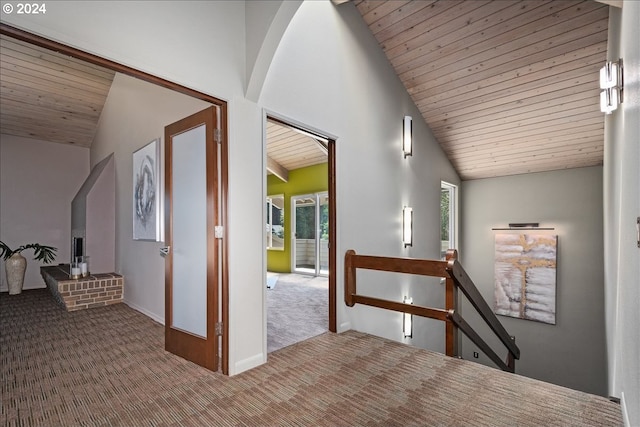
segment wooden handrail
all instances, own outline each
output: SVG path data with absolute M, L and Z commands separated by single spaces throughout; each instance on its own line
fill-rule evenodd
M 443 261 L 438 261 L 407 258 L 398 258 L 382 257 L 363 255 L 357 255 L 353 257 L 352 267 L 357 268 L 391 272 L 404 273 L 428 276 L 441 277 L 447 277 L 447 262 Z M 352 251 L 354 256 L 356 251 Z
M 399 312 L 407 313 L 439 320 L 446 321 L 449 315 L 447 310 L 424 307 L 416 305 L 396 302 L 392 301 L 359 295 L 355 295 L 354 298 L 355 303 L 358 303 Z
M 459 262 L 455 259 L 448 260 L 447 270 L 448 274 L 453 278 L 458 288 L 460 288 L 470 302 L 496 335 L 502 342 L 509 351 L 518 360 L 520 356 L 520 352 L 514 341 L 503 326 L 499 321 Z
M 500 368 L 505 371 L 509 371 L 513 373 L 514 369 L 511 368 L 504 362 L 500 358 L 493 350 L 462 317 L 457 313 L 452 313 L 452 320 L 475 345 L 481 350 Z M 513 353 L 509 352 L 509 356 Z
M 520 353 L 514 337 L 510 337 L 469 277 L 457 259 L 457 251 L 449 250 L 445 261 L 370 256 L 366 255 L 357 255 L 355 251 L 349 249 L 345 254 L 345 304 L 350 307 L 358 303 L 366 305 L 420 316 L 440 320 L 446 322 L 445 343 L 446 355 L 451 356 L 458 356 L 457 340 L 458 328 L 501 369 L 511 372 L 515 372 L 515 359 L 519 359 Z M 357 268 L 446 278 L 445 309 L 432 308 L 386 300 L 357 294 L 356 285 L 356 272 Z M 459 287 L 491 329 L 500 339 L 508 350 L 507 359 L 504 363 L 493 350 L 462 317 L 457 311 L 457 291 Z

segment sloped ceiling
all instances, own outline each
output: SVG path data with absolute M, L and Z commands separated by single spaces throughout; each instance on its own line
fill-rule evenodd
M 42 48 L 1 35 L 0 41 L 0 128 L 2 133 L 60 143 L 73 144 L 84 147 L 90 147 L 96 131 L 99 118 L 113 80 L 115 72 Z
M 288 172 L 293 170 L 327 162 L 328 152 L 325 146 L 310 136 L 280 122 L 268 118 L 266 126 L 267 170 L 268 174 L 274 174 L 284 181 L 288 181 Z
M 599 110 L 598 72 L 606 57 L 608 6 L 592 0 L 411 0 L 352 0 L 462 179 L 473 179 L 603 164 L 604 119 Z M 89 147 L 115 72 L 2 36 L 0 40 L 0 126 L 3 133 Z M 301 165 L 309 161 L 308 140 L 290 130 L 287 137 L 277 135 L 284 131 L 271 123 L 267 128 L 269 158 L 285 170 L 300 167 L 293 164 L 299 141 Z
M 435 0 L 391 1 L 353 0 L 355 5 L 372 32 L 429 126 L 461 177 L 465 180 L 603 164 L 604 117 L 599 110 L 599 71 L 606 57 L 609 6 L 592 0 L 534 1 Z
M 102 110 L 115 75 L 114 71 L 0 34 L 0 133 L 58 143 L 71 144 L 89 148 L 94 138 Z M 276 121 L 268 120 L 267 128 L 268 171 L 286 179 L 290 170 L 327 162 L 327 151 L 318 141 Z

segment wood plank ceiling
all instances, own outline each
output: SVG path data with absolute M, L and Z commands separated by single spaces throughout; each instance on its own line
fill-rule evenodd
M 0 39 L 0 126 L 1 133 L 53 142 L 72 144 L 84 147 L 90 147 L 94 137 L 99 119 L 115 74 L 115 72 L 39 47 L 7 37 L 3 35 Z
M 599 71 L 606 58 L 608 22 L 608 6 L 591 0 L 525 0 L 521 1 L 449 0 L 354 0 L 355 5 L 372 32 L 443 149 L 463 180 L 599 165 L 603 162 L 604 118 L 599 109 Z
M 428 124 L 463 180 L 603 164 L 603 116 L 599 111 L 598 72 L 606 57 L 608 6 L 591 0 L 493 0 L 352 0 L 376 38 Z M 114 75 L 112 71 L 2 36 L 0 40 L 0 125 L 2 133 L 90 147 Z M 270 171 L 279 170 L 278 174 L 319 162 L 322 154 L 316 141 L 271 122 L 266 130 Z M 300 141 L 300 162 L 294 162 Z
M 52 142 L 70 144 L 90 148 L 94 137 L 101 113 L 115 75 L 113 71 L 5 36 L 0 34 L 0 133 Z M 286 181 L 291 170 L 327 162 L 327 150 L 318 141 L 283 124 L 270 120 L 267 124 L 268 171 Z
M 288 126 L 273 120 L 267 119 L 266 132 L 267 164 L 267 170 L 269 174 L 274 174 L 284 181 L 288 181 L 288 173 L 293 170 L 327 162 L 328 152 L 325 146 L 315 139 Z

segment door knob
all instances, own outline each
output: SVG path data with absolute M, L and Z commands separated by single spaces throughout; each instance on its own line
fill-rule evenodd
M 168 255 L 170 251 L 170 246 L 165 246 L 167 247 L 163 247 L 159 249 L 161 256 L 163 256 L 164 257 Z

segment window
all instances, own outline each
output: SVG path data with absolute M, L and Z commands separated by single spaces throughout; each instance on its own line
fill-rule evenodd
M 457 190 L 457 186 L 442 181 L 441 186 L 441 258 L 445 258 L 448 249 L 457 249 L 457 214 L 456 210 Z
M 328 275 L 329 271 L 329 200 L 328 193 L 322 192 L 306 195 L 292 196 L 291 201 L 292 210 L 291 214 L 292 228 L 295 232 L 292 244 L 292 264 L 294 272 L 305 274 Z
M 268 249 L 284 250 L 284 195 L 273 195 L 266 198 L 266 215 L 267 221 L 266 226 L 267 248 Z

